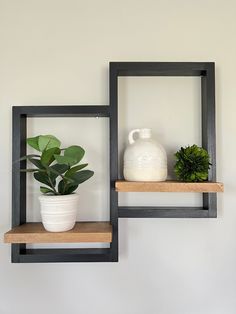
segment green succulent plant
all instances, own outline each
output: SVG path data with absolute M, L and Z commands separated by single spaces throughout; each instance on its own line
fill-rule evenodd
M 181 147 L 181 149 L 175 153 L 176 161 L 174 168 L 175 173 L 178 179 L 182 181 L 191 182 L 196 182 L 203 181 L 207 180 L 208 176 L 208 170 L 211 166 L 210 159 L 208 152 L 204 149 L 195 145 L 185 147 L 185 148 Z
M 40 135 L 38 136 L 27 139 L 27 144 L 39 152 L 39 154 L 32 154 L 21 157 L 21 160 L 27 160 L 35 167 L 33 168 L 21 169 L 22 172 L 32 172 L 36 180 L 44 185 L 40 186 L 40 190 L 43 194 L 64 195 L 72 194 L 76 190 L 80 184 L 84 182 L 93 176 L 94 172 L 90 170 L 81 170 L 89 164 L 85 163 L 80 163 L 85 153 L 84 149 L 82 147 L 74 145 L 67 148 L 60 149 L 61 143 L 54 135 Z

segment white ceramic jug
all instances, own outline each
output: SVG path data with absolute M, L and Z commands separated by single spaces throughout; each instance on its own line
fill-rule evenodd
M 166 153 L 163 147 L 158 143 L 152 139 L 151 134 L 151 129 L 145 128 L 141 129 L 137 129 L 133 130 L 129 133 L 128 139 L 130 145 L 126 149 L 124 155 L 124 176 L 125 180 L 130 181 L 165 181 L 167 177 L 167 158 Z M 135 141 L 133 137 L 134 133 L 139 133 L 139 138 Z

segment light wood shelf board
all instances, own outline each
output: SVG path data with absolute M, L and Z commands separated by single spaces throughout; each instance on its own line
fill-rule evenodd
M 174 181 L 152 182 L 143 182 L 123 181 L 116 181 L 115 186 L 117 192 L 189 192 L 208 193 L 223 192 L 224 188 L 223 183 L 206 181 L 204 182 L 186 182 Z
M 4 242 L 7 243 L 68 243 L 91 242 L 104 242 L 108 243 L 112 242 L 112 227 L 110 222 L 77 222 L 72 230 L 64 232 L 50 232 L 46 231 L 41 223 L 28 223 L 18 226 L 7 232 L 4 236 Z

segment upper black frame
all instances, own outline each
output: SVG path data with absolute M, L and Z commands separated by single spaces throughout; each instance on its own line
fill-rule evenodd
M 207 176 L 209 181 L 216 181 L 216 147 L 215 124 L 215 64 L 212 62 L 110 62 L 110 104 L 114 117 L 116 129 L 118 125 L 118 76 L 201 76 L 201 100 L 202 122 L 202 147 L 206 149 L 209 153 L 212 165 Z M 142 218 L 146 217 L 167 218 L 212 218 L 217 216 L 217 198 L 216 193 L 203 193 L 203 207 L 160 207 L 118 206 L 118 213 L 119 217 L 138 217 Z M 114 182 L 118 177 L 118 161 L 117 156 L 113 156 L 114 164 L 113 173 L 117 173 Z M 113 144 L 114 152 L 118 152 L 118 143 L 117 137 Z
M 12 157 L 13 161 L 12 172 L 12 227 L 26 223 L 26 173 L 20 172 L 20 168 L 26 168 L 26 161 L 17 162 L 21 156 L 26 155 L 27 118 L 28 117 L 109 117 L 110 127 L 110 215 L 110 219 L 112 226 L 112 242 L 109 248 L 86 248 L 70 249 L 72 248 L 56 249 L 52 248 L 48 249 L 30 249 L 26 248 L 26 244 L 12 244 L 12 262 L 19 263 L 40 262 L 114 262 L 118 261 L 118 224 L 117 207 L 114 205 L 117 204 L 117 196 L 112 187 L 112 183 L 116 174 L 114 170 L 113 156 L 114 152 L 112 143 L 117 131 L 114 127 L 113 122 L 116 118 L 108 106 L 76 106 L 19 106 L 13 107 L 13 125 L 12 144 L 13 148 Z

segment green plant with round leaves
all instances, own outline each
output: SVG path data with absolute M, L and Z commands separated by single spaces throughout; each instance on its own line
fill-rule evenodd
M 178 179 L 179 180 L 189 182 L 196 182 L 203 181 L 207 180 L 208 176 L 208 170 L 211 166 L 210 159 L 208 152 L 204 149 L 195 145 L 185 147 L 185 148 L 181 147 L 181 149 L 175 153 L 176 161 L 174 168 L 175 173 Z
M 65 195 L 72 194 L 78 187 L 81 184 L 93 176 L 94 172 L 90 170 L 82 170 L 89 164 L 85 163 L 80 163 L 85 153 L 84 149 L 82 147 L 74 145 L 67 148 L 61 149 L 61 143 L 54 135 L 41 135 L 27 139 L 27 144 L 39 152 L 38 154 L 32 154 L 24 156 L 19 160 L 28 160 L 34 167 L 33 168 L 21 169 L 22 172 L 32 172 L 36 180 L 44 185 L 40 186 L 40 190 L 43 194 L 60 195 Z

